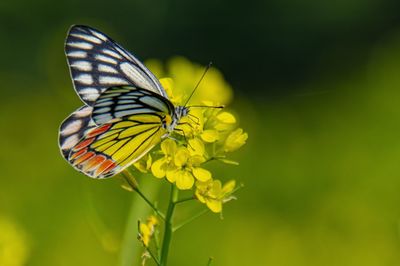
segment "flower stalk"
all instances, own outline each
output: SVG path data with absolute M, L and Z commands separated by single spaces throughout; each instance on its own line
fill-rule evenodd
M 165 223 L 164 237 L 161 249 L 160 266 L 166 266 L 167 264 L 168 255 L 173 232 L 173 223 L 172 225 L 173 216 L 176 204 L 178 200 L 178 195 L 179 191 L 175 185 L 171 185 L 170 197 L 169 204 L 166 216 Z

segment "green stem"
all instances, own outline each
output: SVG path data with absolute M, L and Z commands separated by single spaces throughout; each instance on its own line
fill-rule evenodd
M 213 259 L 213 257 L 210 257 L 208 261 L 208 262 L 207 266 L 211 266 Z
M 150 249 L 151 248 L 149 248 L 145 246 L 146 251 L 150 254 L 151 257 L 157 265 L 160 265 L 160 263 L 157 258 Z
M 130 173 L 127 171 L 123 171 L 122 174 L 124 178 L 128 184 L 131 188 L 133 190 L 138 193 L 141 198 L 149 205 L 162 220 L 165 220 L 165 215 L 157 209 L 155 205 L 147 198 L 139 188 L 137 183 L 132 179 Z
M 179 224 L 173 228 L 173 232 L 177 231 L 179 229 L 187 224 L 200 217 L 206 213 L 210 212 L 209 211 L 209 209 L 205 209 L 191 217 L 184 221 Z
M 177 204 L 192 200 L 196 199 L 195 198 L 194 196 L 189 196 L 191 197 L 183 198 L 181 199 L 176 201 L 175 204 Z
M 167 260 L 173 231 L 172 226 L 172 220 L 176 202 L 178 198 L 178 190 L 175 185 L 171 184 L 170 200 L 165 220 L 165 227 L 163 240 L 162 245 L 160 262 L 159 266 L 166 266 L 167 264 Z

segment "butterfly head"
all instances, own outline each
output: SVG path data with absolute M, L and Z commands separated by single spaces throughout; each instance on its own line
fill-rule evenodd
M 174 112 L 172 115 L 172 117 L 168 116 L 166 118 L 163 126 L 167 129 L 168 132 L 172 132 L 175 128 L 179 122 L 181 118 L 187 116 L 189 112 L 189 108 L 187 107 L 181 106 L 177 106 L 176 108 L 175 106 Z

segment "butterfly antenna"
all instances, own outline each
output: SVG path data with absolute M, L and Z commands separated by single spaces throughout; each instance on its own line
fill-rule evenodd
M 206 66 L 202 75 L 192 92 L 189 97 L 186 101 L 184 105 L 184 107 L 186 107 L 189 101 L 194 94 L 199 85 L 208 71 L 212 65 L 212 62 L 208 62 L 210 63 Z

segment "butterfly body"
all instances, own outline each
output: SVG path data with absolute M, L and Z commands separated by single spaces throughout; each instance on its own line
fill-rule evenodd
M 184 106 L 175 106 L 169 101 L 168 96 L 156 77 L 135 57 L 103 33 L 90 27 L 77 25 L 72 26 L 67 36 L 65 50 L 75 90 L 85 105 L 74 112 L 61 123 L 59 134 L 59 145 L 63 156 L 75 169 L 93 178 L 105 178 L 113 176 L 140 159 L 164 138 L 168 137 L 176 128 L 181 118 L 188 115 L 189 109 Z
M 166 123 L 170 121 L 166 121 L 165 125 L 164 126 L 166 130 L 170 133 L 172 133 L 175 129 L 179 122 L 182 117 L 187 116 L 189 112 L 189 108 L 182 106 L 177 106 L 175 109 L 172 117 L 170 123 Z

